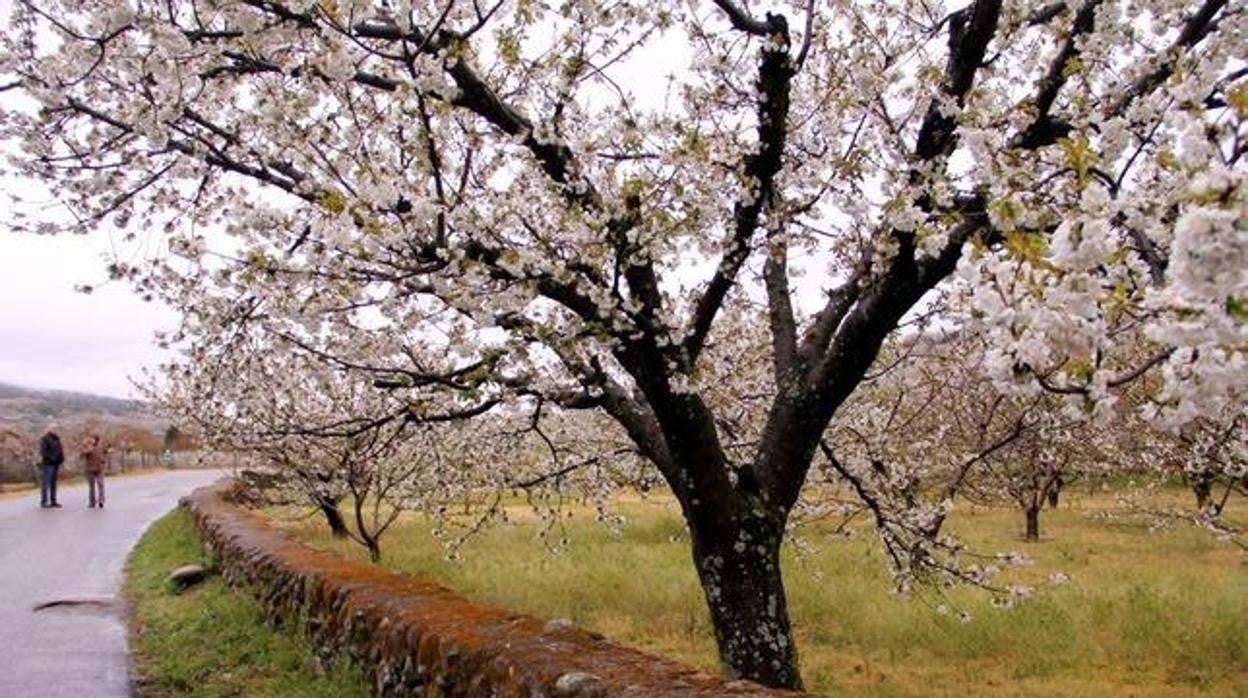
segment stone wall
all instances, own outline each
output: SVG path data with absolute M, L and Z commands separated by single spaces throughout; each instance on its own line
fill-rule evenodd
M 184 500 L 216 556 L 219 569 L 228 583 L 247 590 L 260 600 L 272 623 L 300 629 L 310 637 L 324 660 L 347 654 L 366 670 L 379 696 L 489 696 L 534 698 L 540 696 L 793 696 L 744 681 L 729 681 L 680 664 L 611 643 L 600 636 L 575 627 L 468 601 L 427 579 L 389 572 L 381 567 L 351 562 L 332 554 L 311 549 L 270 527 L 262 518 L 222 499 L 229 482 L 199 489 Z

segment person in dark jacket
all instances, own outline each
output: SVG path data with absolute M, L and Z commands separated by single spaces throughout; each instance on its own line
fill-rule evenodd
M 41 490 L 41 508 L 60 508 L 61 504 L 57 503 L 57 480 L 60 465 L 64 462 L 64 453 L 60 439 L 56 432 L 58 427 L 54 424 L 48 426 L 47 432 L 40 440 L 40 450 L 42 471 Z

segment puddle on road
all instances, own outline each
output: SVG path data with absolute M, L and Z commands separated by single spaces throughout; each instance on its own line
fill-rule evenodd
M 114 598 L 107 597 L 103 598 L 59 599 L 37 604 L 32 608 L 34 612 L 46 612 L 73 613 L 93 615 L 105 615 L 114 611 L 116 604 Z

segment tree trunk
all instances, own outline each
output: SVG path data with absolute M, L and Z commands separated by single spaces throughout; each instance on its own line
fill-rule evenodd
M 1199 477 L 1192 479 L 1192 488 L 1195 496 L 1198 511 L 1203 511 L 1209 506 L 1212 499 L 1212 483 L 1208 478 Z
M 1057 508 L 1059 504 L 1060 492 L 1065 483 L 1059 475 L 1052 483 L 1047 493 L 1047 500 L 1050 508 Z
M 730 677 L 747 679 L 772 687 L 800 690 L 802 686 L 796 648 L 789 618 L 780 567 L 780 550 L 783 528 L 760 517 L 747 514 L 748 520 L 733 527 L 691 526 L 694 560 L 709 609 L 724 672 Z
M 370 559 L 373 563 L 379 563 L 381 559 L 381 552 L 379 538 L 371 533 L 366 525 L 363 512 L 365 499 L 365 494 L 357 491 L 354 495 L 354 515 L 356 526 L 357 540 L 365 545 L 368 551 Z
M 320 498 L 317 504 L 324 516 L 327 524 L 335 538 L 342 538 L 347 537 L 349 533 L 342 514 L 338 507 L 337 501 L 331 498 Z
M 1039 541 L 1040 535 L 1040 513 L 1041 507 L 1038 501 L 1037 503 L 1025 507 L 1026 523 L 1026 541 L 1033 542 Z

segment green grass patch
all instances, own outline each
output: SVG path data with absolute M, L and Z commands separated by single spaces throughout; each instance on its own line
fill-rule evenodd
M 1011 580 L 1036 585 L 1037 597 L 1015 609 L 994 609 L 984 593 L 962 589 L 950 595 L 953 605 L 974 614 L 972 623 L 937 613 L 929 600 L 893 597 L 872 529 L 864 526 L 848 541 L 815 524 L 802 533 L 818 552 L 800 559 L 788 551 L 785 558 L 787 589 L 807 688 L 820 693 L 856 696 L 1248 696 L 1248 558 L 1239 550 L 1189 526 L 1153 533 L 1143 524 L 1098 516 L 1114 508 L 1111 493 L 1070 490 L 1059 509 L 1042 513 L 1042 542 L 1022 542 L 1023 516 L 1017 509 L 960 505 L 950 525 L 976 551 L 1023 550 L 1037 562 L 1013 573 Z M 468 543 L 461 561 L 447 562 L 427 520 L 408 515 L 383 540 L 384 563 L 398 570 L 432 577 L 467 596 L 550 618 L 566 617 L 616 640 L 714 671 L 717 663 L 711 628 L 690 558 L 688 537 L 672 502 L 656 499 L 616 503 L 628 522 L 619 536 L 594 521 L 593 510 L 572 508 L 577 515 L 565 522 L 571 543 L 560 555 L 547 552 L 537 538 L 538 523 L 517 505 L 509 522 L 483 532 Z M 360 546 L 332 539 L 317 518 L 274 512 L 279 524 L 310 544 L 363 561 L 367 556 Z M 1047 578 L 1060 570 L 1071 579 L 1056 587 Z M 1179 490 L 1158 496 L 1183 497 Z
M 362 672 L 342 661 L 323 668 L 305 639 L 275 630 L 265 623 L 260 606 L 252 599 L 229 588 L 215 575 L 200 585 L 177 595 L 166 580 L 172 570 L 186 564 L 212 565 L 188 512 L 180 507 L 151 525 L 129 559 L 125 588 L 131 611 L 133 664 L 138 677 L 138 696 L 203 696 L 346 697 L 371 695 Z

